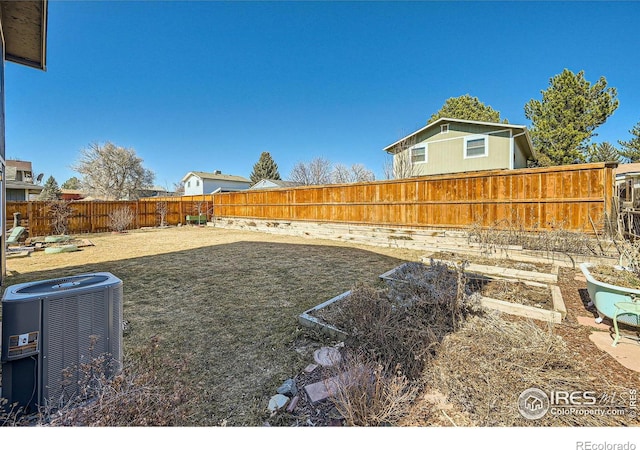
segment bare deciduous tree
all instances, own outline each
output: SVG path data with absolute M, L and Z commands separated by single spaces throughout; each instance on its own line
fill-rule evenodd
M 196 201 L 193 205 L 193 212 L 197 214 L 198 215 L 203 215 L 210 216 L 212 213 L 213 209 L 213 205 L 210 205 L 208 201 Z
M 298 162 L 293 168 L 289 176 L 289 180 L 306 185 L 319 185 L 333 183 L 341 184 L 347 183 L 374 181 L 376 175 L 362 164 L 354 164 L 350 167 L 340 163 L 334 165 L 329 161 L 323 158 L 315 158 L 308 163 L 302 162 Z
M 351 166 L 351 170 L 353 177 L 354 182 L 364 182 L 375 181 L 375 175 L 372 171 L 368 169 L 362 164 L 356 163 Z
M 103 145 L 93 143 L 87 148 L 82 150 L 78 161 L 72 168 L 82 175 L 81 183 L 84 190 L 93 195 L 112 200 L 131 199 L 137 199 L 142 189 L 150 187 L 154 180 L 154 173 L 142 166 L 143 160 L 137 156 L 133 149 L 116 146 L 111 141 Z
M 174 183 L 173 188 L 174 193 L 176 196 L 180 196 L 184 195 L 185 189 L 185 185 L 184 181 L 180 181 L 176 183 Z
M 363 165 L 358 163 L 353 165 L 349 168 L 343 164 L 335 164 L 331 174 L 332 182 L 340 184 L 343 183 L 350 183 L 374 181 L 375 179 L 375 174 Z
M 331 183 L 331 162 L 321 157 L 317 157 L 308 163 L 299 162 L 294 166 L 290 174 L 289 179 L 292 181 L 300 183 L 304 185 L 319 185 Z
M 168 212 L 168 202 L 164 201 L 160 201 L 156 203 L 156 211 L 159 216 L 160 220 L 160 227 L 165 227 L 166 225 L 166 219 Z
M 418 175 L 414 165 L 411 159 L 411 155 L 410 148 L 416 144 L 415 136 L 412 136 L 399 142 L 393 147 L 391 156 L 386 161 L 383 169 L 386 179 L 398 179 L 409 178 Z
M 339 184 L 352 182 L 352 175 L 348 167 L 343 164 L 338 163 L 334 165 L 331 175 L 332 181 Z

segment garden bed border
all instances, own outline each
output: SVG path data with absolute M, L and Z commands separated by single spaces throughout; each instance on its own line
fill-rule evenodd
M 523 282 L 528 282 L 546 286 L 551 290 L 553 309 L 551 310 L 522 305 L 488 297 L 481 297 L 480 301 L 483 307 L 509 314 L 554 323 L 561 323 L 567 313 L 560 289 L 557 285 L 548 283 L 541 283 L 537 280 L 529 280 L 517 278 L 516 275 L 534 277 L 538 275 L 553 275 L 557 283 L 557 266 L 554 265 L 555 274 L 548 274 L 503 268 L 502 277 L 512 280 L 517 279 Z M 298 316 L 298 321 L 302 326 L 319 331 L 332 338 L 339 340 L 344 340 L 348 337 L 348 333 L 316 317 L 312 314 L 343 299 L 351 294 L 351 289 L 345 292 L 307 310 Z M 468 272 L 483 275 L 493 279 L 500 279 L 501 277 L 494 275 L 495 271 L 488 270 L 494 273 L 483 273 L 479 271 L 485 268 L 496 268 L 492 266 L 474 265 L 469 265 L 474 269 Z M 385 282 L 399 281 L 392 278 L 393 273 L 410 263 L 404 263 L 378 276 Z M 449 261 L 436 260 L 439 262 L 453 264 Z M 553 279 L 549 277 L 541 277 L 545 279 Z

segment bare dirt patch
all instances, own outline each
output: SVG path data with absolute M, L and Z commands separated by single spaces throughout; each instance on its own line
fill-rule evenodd
M 512 303 L 550 310 L 553 310 L 552 294 L 547 286 L 542 286 L 513 280 L 499 279 L 493 279 L 485 277 L 475 277 L 468 280 L 469 289 L 474 292 L 478 292 L 481 296 L 506 301 Z

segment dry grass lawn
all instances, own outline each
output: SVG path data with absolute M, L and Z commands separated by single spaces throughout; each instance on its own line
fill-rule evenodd
M 124 336 L 125 364 L 132 373 L 157 373 L 157 384 L 164 387 L 171 405 L 178 404 L 170 424 L 186 426 L 259 426 L 268 421 L 275 425 L 288 425 L 284 414 L 281 421 L 268 419 L 267 402 L 285 379 L 298 376 L 313 359 L 313 351 L 328 341 L 297 324 L 298 314 L 359 284 L 375 282 L 379 275 L 407 261 L 419 261 L 425 252 L 364 246 L 322 240 L 207 227 L 190 227 L 138 230 L 123 234 L 82 235 L 96 244 L 73 253 L 46 254 L 38 251 L 26 258 L 7 259 L 7 285 L 101 271 L 110 272 L 124 281 L 124 317 L 131 326 Z M 398 424 L 402 426 L 637 426 L 638 419 L 625 416 L 590 417 L 574 416 L 546 417 L 537 423 L 521 418 L 516 409 L 518 395 L 529 387 L 605 393 L 634 392 L 640 381 L 638 374 L 623 367 L 589 342 L 590 329 L 577 323 L 577 315 L 589 315 L 584 302 L 585 284 L 576 280 L 577 270 L 561 269 L 559 285 L 568 310 L 567 320 L 556 326 L 500 316 L 490 320 L 475 318 L 445 338 L 423 379 L 426 390 Z M 157 343 L 156 359 L 140 357 Z
M 203 227 L 189 227 L 139 230 L 123 234 L 106 233 L 86 236 L 94 245 L 73 253 L 46 254 L 38 251 L 25 258 L 7 259 L 7 285 L 101 271 L 110 272 L 124 281 L 124 318 L 131 326 L 124 339 L 125 364 L 135 364 L 135 355 L 153 341 L 159 341 L 160 382 L 170 386 L 178 382 L 189 394 L 190 401 L 185 403 L 180 415 L 183 426 L 260 426 L 265 419 L 267 401 L 283 381 L 298 374 L 312 359 L 312 352 L 322 344 L 308 337 L 307 331 L 298 326 L 297 317 L 301 312 L 349 289 L 358 281 L 373 282 L 381 274 L 405 261 L 416 260 L 423 254 L 413 251 L 347 245 L 336 242 Z M 133 371 L 145 371 L 144 367 L 134 367 Z

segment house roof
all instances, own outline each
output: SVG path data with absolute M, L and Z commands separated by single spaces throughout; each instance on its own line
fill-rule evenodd
M 165 187 L 157 185 L 156 185 L 154 186 L 153 186 L 142 189 L 140 190 L 149 191 L 168 192 L 169 192 Z
M 425 126 L 402 138 L 384 148 L 383 150 L 389 153 L 394 153 L 393 150 L 398 144 L 429 129 L 438 127 L 441 125 L 448 123 L 457 123 L 478 125 L 503 129 L 509 129 L 518 132 L 514 137 L 522 139 L 526 144 L 526 146 L 529 150 L 531 155 L 533 155 L 533 146 L 526 126 L 522 125 L 518 125 L 501 123 L 478 121 L 450 118 L 441 118 L 433 122 L 429 123 Z
M 6 189 L 16 189 L 23 190 L 27 189 L 31 191 L 35 191 L 39 192 L 43 190 L 43 186 L 31 183 L 31 182 L 20 181 L 6 180 Z
M 248 179 L 240 176 L 224 174 L 215 172 L 213 173 L 207 172 L 203 172 L 193 171 L 188 173 L 183 177 L 181 181 L 185 181 L 192 175 L 204 180 L 232 181 L 249 183 L 252 182 Z
M 629 163 L 625 164 L 619 164 L 614 170 L 615 175 L 619 177 L 624 175 L 627 174 L 633 174 L 640 173 L 640 163 Z
M 2 27 L 5 43 L 5 60 L 46 71 L 46 52 L 47 30 L 48 0 L 16 1 L 8 1 L 2 0 L 0 4 L 0 13 L 2 17 Z
M 60 190 L 62 194 L 73 195 L 82 195 L 85 193 L 81 190 L 73 189 L 60 189 Z
M 261 183 L 263 184 L 270 183 L 274 185 L 279 188 L 292 187 L 302 186 L 304 184 L 298 182 L 282 180 L 267 179 L 263 179 L 254 184 L 254 187 Z

